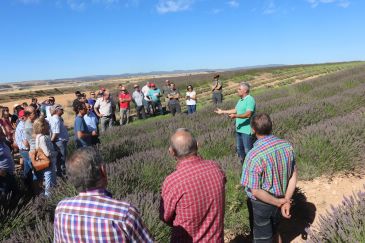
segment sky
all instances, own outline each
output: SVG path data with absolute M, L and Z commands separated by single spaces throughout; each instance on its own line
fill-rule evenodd
M 360 0 L 0 0 L 0 82 L 7 82 L 79 77 L 90 75 L 106 75 L 143 72 L 202 69 L 215 69 L 274 64 L 301 64 L 361 60 L 365 60 L 365 0 Z

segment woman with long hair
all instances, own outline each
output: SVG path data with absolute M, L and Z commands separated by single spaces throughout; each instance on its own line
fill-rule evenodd
M 56 185 L 56 173 L 57 153 L 54 149 L 51 139 L 49 135 L 50 129 L 49 125 L 44 116 L 42 116 L 35 120 L 33 127 L 33 133 L 35 137 L 35 142 L 36 150 L 40 148 L 46 156 L 50 159 L 50 163 L 49 167 L 37 173 L 41 174 L 44 178 L 45 196 L 50 196 L 50 191 L 52 187 Z

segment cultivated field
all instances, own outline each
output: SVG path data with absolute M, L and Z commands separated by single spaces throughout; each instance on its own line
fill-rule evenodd
M 232 108 L 235 104 L 237 83 L 242 80 L 250 81 L 254 88 L 253 94 L 257 103 L 257 111 L 270 113 L 274 124 L 274 134 L 290 141 L 295 149 L 301 182 L 310 183 L 323 175 L 330 177 L 337 173 L 361 171 L 364 160 L 365 140 L 365 63 L 353 62 L 347 63 L 329 64 L 231 72 L 223 74 L 225 99 L 223 108 Z M 190 117 L 184 115 L 173 117 L 167 115 L 128 125 L 111 129 L 101 136 L 101 144 L 99 148 L 105 159 L 109 177 L 109 189 L 116 198 L 131 201 L 140 210 L 144 220 L 158 242 L 168 242 L 170 232 L 168 227 L 161 222 L 158 217 L 159 195 L 162 181 L 174 169 L 175 163 L 167 152 L 169 137 L 176 128 L 183 127 L 189 128 L 198 139 L 200 146 L 199 152 L 204 158 L 217 160 L 227 175 L 225 223 L 226 240 L 243 240 L 249 231 L 247 210 L 244 192 L 239 185 L 241 168 L 235 153 L 234 124 L 228 117 L 216 115 L 209 103 L 210 95 L 209 89 L 210 79 L 206 78 L 176 79 L 178 86 L 183 87 L 190 82 L 197 88 L 199 106 L 197 114 Z M 52 225 L 54 210 L 58 201 L 67 196 L 75 195 L 75 190 L 66 182 L 60 182 L 51 199 L 36 198 L 32 199 L 27 198 L 21 199 L 17 205 L 5 205 L 0 208 L 0 240 L 27 242 L 52 242 Z M 365 206 L 348 202 L 350 217 L 341 216 L 347 211 L 340 208 L 337 213 L 317 225 L 317 229 L 323 233 L 314 232 L 311 239 L 315 242 L 321 242 L 328 238 L 332 242 L 365 242 L 364 217 L 360 217 L 358 211 L 364 212 Z M 286 232 L 286 242 L 296 239 L 314 220 L 316 205 L 308 202 L 305 193 L 299 189 L 295 197 L 296 204 L 293 209 L 293 219 L 287 221 L 282 230 Z M 335 223 L 340 226 L 341 232 L 337 231 Z M 346 238 L 342 235 L 350 235 L 354 238 Z

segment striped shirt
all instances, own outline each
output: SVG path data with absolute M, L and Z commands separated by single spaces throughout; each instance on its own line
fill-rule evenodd
M 28 149 L 24 144 L 23 142 L 27 140 L 25 134 L 25 122 L 21 120 L 20 120 L 16 128 L 15 133 L 15 142 L 17 146 L 18 146 L 20 150 L 28 150 Z
M 169 175 L 165 180 L 162 187 L 160 210 L 160 218 L 165 222 L 173 227 L 172 231 L 171 242 L 223 242 L 224 213 L 225 197 L 225 184 L 226 180 L 224 172 L 221 169 L 215 162 L 204 160 L 197 156 L 194 156 L 181 160 L 177 163 L 176 171 Z
M 58 205 L 55 212 L 54 227 L 54 242 L 153 242 L 151 235 L 144 225 L 136 208 L 129 203 L 112 199 L 106 190 L 101 189 L 97 190 L 92 190 L 81 193 L 75 197 L 62 200 Z
M 295 165 L 294 152 L 292 146 L 287 142 L 272 135 L 270 135 L 256 141 L 252 150 L 247 155 L 243 165 L 241 183 L 245 188 L 247 195 L 252 199 L 257 200 L 251 193 L 251 189 L 262 189 L 277 197 L 285 196 L 289 180 L 293 173 Z

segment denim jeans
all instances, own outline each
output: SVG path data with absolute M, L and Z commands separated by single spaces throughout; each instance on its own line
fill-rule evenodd
M 120 126 L 124 125 L 129 123 L 129 109 L 120 108 Z
M 272 243 L 273 237 L 277 232 L 277 228 L 281 218 L 281 213 L 280 208 L 257 200 L 248 199 L 248 208 L 250 217 L 249 218 L 250 222 L 251 232 L 253 236 L 253 243 Z
M 28 178 L 32 178 L 33 181 L 37 180 L 37 178 L 35 174 L 33 173 L 32 169 L 32 165 L 31 160 L 29 155 L 29 151 L 23 150 L 19 150 L 20 155 L 23 159 L 23 177 L 26 181 Z
M 242 164 L 243 164 L 246 154 L 252 149 L 253 145 L 253 139 L 252 135 L 236 132 L 236 139 L 237 153 L 240 158 L 241 165 Z
M 188 114 L 192 114 L 196 112 L 196 105 L 187 105 L 187 108 Z
M 67 141 L 58 141 L 53 143 L 54 147 L 58 154 L 57 155 L 57 162 L 56 166 L 57 174 L 59 174 L 59 175 L 65 172 L 66 170 L 66 166 L 67 148 Z
M 51 162 L 50 167 L 49 167 L 42 171 L 44 178 L 44 184 L 45 192 L 45 196 L 49 197 L 51 195 L 50 191 L 52 186 L 53 188 L 56 184 L 56 166 L 57 160 L 56 156 L 52 156 L 51 158 Z

